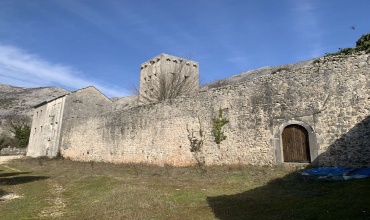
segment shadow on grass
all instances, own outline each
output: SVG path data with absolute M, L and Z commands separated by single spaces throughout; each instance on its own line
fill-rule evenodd
M 50 177 L 44 176 L 39 176 L 23 175 L 26 174 L 30 174 L 30 172 L 11 172 L 9 173 L 1 173 L 0 176 L 0 186 L 9 185 L 16 185 L 31 182 L 35 181 L 42 180 L 49 178 Z
M 0 185 L 16 185 L 30 182 L 47 179 L 50 177 L 42 176 L 20 176 L 20 177 L 2 178 L 0 180 Z
M 296 171 L 281 178 L 273 180 L 263 186 L 248 191 L 233 195 L 225 195 L 213 197 L 207 197 L 208 204 L 212 209 L 215 216 L 220 219 L 370 219 L 370 178 L 364 179 L 356 179 L 345 181 L 326 181 L 304 177 L 297 173 Z M 326 151 L 317 157 L 313 163 L 329 166 L 340 166 L 369 167 L 370 161 L 370 147 L 369 143 L 370 137 L 370 115 L 349 130 L 344 134 L 333 141 Z
M 231 195 L 225 195 L 213 197 L 207 197 L 208 204 L 211 207 L 216 218 L 223 220 L 224 219 L 370 219 L 370 179 L 361 179 L 346 181 L 327 181 L 303 177 L 298 173 L 292 173 L 284 177 L 271 181 L 265 185 L 242 193 Z
M 2 196 L 9 194 L 7 192 L 1 189 L 0 190 L 0 202 L 3 202 L 5 200 L 1 198 L 4 197 Z
M 0 178 L 5 177 L 15 176 L 20 175 L 28 174 L 31 172 L 13 172 L 9 173 L 0 173 Z

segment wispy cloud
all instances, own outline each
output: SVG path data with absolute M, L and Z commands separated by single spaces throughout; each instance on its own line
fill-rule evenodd
M 101 83 L 82 77 L 82 73 L 75 68 L 70 66 L 52 63 L 36 55 L 27 52 L 19 48 L 12 46 L 0 44 L 0 83 L 8 84 L 16 86 L 32 87 L 49 86 L 56 85 L 65 87 L 68 89 L 78 89 L 92 85 L 97 88 L 106 95 L 110 97 L 124 96 L 129 93 L 125 90 L 117 88 L 110 85 L 102 85 Z
M 76 1 L 72 0 L 73 1 L 66 0 L 68 1 L 58 1 L 56 2 L 59 6 L 64 8 L 70 12 L 71 13 L 79 17 L 84 20 L 90 24 L 95 26 L 102 31 L 110 34 L 113 35 L 118 32 L 118 29 L 111 20 L 101 14 L 101 10 L 94 8 L 88 4 L 86 4 L 80 1 Z
M 303 0 L 294 1 L 293 9 L 296 17 L 295 21 L 296 23 L 295 27 L 303 38 L 307 40 L 310 43 L 311 47 L 310 55 L 313 57 L 317 57 L 323 54 L 323 50 L 322 43 L 322 31 L 320 27 L 320 21 L 319 16 L 317 12 L 317 8 L 312 2 Z

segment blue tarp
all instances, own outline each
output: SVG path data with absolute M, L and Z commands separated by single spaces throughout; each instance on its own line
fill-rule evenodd
M 313 176 L 317 176 L 320 178 L 342 179 L 346 179 L 344 180 L 355 178 L 363 178 L 370 177 L 370 168 L 358 168 L 338 167 L 317 167 L 319 168 L 315 168 L 307 170 L 303 170 L 301 173 L 302 175 Z

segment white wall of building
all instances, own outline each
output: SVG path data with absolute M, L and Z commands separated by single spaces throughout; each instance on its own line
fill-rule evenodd
M 28 147 L 27 156 L 36 157 L 43 156 L 54 157 L 58 155 L 59 151 L 59 147 L 60 135 L 62 123 L 63 112 L 66 95 L 48 102 L 37 107 L 34 110 L 33 118 L 29 143 Z

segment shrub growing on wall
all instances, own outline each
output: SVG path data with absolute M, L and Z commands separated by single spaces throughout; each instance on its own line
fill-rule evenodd
M 219 145 L 224 139 L 225 141 L 227 137 L 222 130 L 222 127 L 228 123 L 229 121 L 229 120 L 223 117 L 223 111 L 220 107 L 218 114 L 218 116 L 213 118 L 213 127 L 212 131 L 214 138 L 215 142 Z

